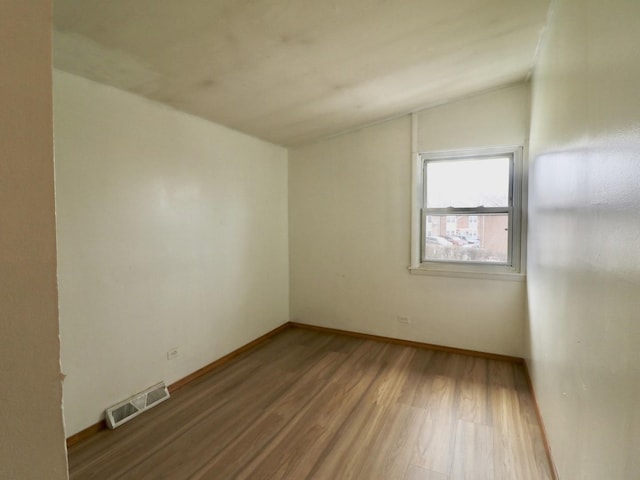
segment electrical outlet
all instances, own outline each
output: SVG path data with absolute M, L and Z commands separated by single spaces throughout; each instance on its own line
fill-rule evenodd
M 175 347 L 167 351 L 167 360 L 175 360 L 177 357 L 178 359 L 178 347 Z
M 398 316 L 397 319 L 398 323 L 406 324 L 410 324 L 410 318 L 407 316 Z

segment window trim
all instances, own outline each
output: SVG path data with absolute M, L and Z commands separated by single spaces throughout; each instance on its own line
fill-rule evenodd
M 411 264 L 409 268 L 411 273 L 469 277 L 470 278 L 489 278 L 521 281 L 524 280 L 524 249 L 522 244 L 524 228 L 523 211 L 524 200 L 523 195 L 524 181 L 523 146 L 497 146 L 470 149 L 427 152 L 414 152 L 413 175 L 415 193 L 413 197 L 412 210 Z M 509 207 L 451 208 L 426 209 L 426 186 L 424 180 L 424 170 L 427 162 L 502 156 L 511 156 L 509 199 Z M 509 213 L 509 255 L 508 264 L 493 264 L 474 262 L 423 261 L 423 253 L 426 241 L 426 218 L 429 214 L 448 215 L 483 213 Z

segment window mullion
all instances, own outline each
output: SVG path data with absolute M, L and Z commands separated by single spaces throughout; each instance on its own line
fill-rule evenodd
M 424 208 L 428 215 L 481 215 L 502 214 L 506 214 L 510 213 L 511 209 L 508 205 L 503 207 L 455 207 L 433 208 Z

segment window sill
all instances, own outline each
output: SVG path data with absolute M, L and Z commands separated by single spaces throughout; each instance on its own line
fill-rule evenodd
M 522 273 L 498 272 L 465 271 L 437 269 L 430 267 L 419 266 L 408 268 L 411 274 L 418 275 L 436 276 L 462 278 L 505 281 L 518 282 L 526 282 L 526 274 Z

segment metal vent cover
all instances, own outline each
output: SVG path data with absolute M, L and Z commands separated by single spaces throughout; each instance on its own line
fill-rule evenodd
M 141 392 L 106 409 L 105 414 L 107 425 L 111 430 L 125 423 L 140 414 L 144 411 L 168 399 L 170 396 L 164 381 L 157 384 Z

